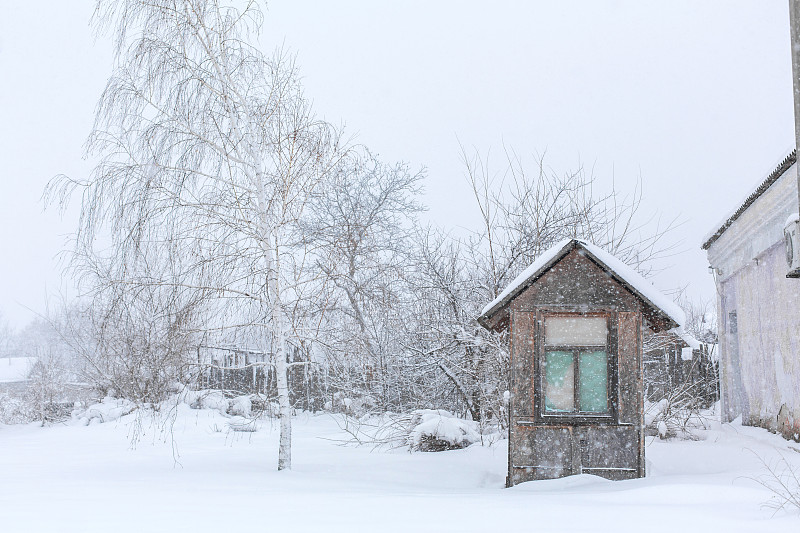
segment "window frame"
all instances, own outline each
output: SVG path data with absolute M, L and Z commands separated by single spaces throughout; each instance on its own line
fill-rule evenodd
M 538 310 L 536 320 L 534 366 L 533 371 L 534 411 L 536 419 L 540 422 L 572 425 L 606 423 L 611 424 L 617 422 L 618 392 L 617 344 L 616 311 L 588 311 L 580 309 L 562 309 Z M 607 380 L 606 387 L 608 399 L 608 411 L 600 413 L 585 411 L 563 412 L 547 412 L 545 404 L 546 376 L 544 371 L 547 351 L 564 351 L 573 353 L 573 386 L 574 406 L 579 406 L 580 396 L 580 370 L 579 353 L 584 352 L 605 350 L 607 355 Z M 602 346 L 598 345 L 587 346 L 575 345 L 547 345 L 545 341 L 545 321 L 551 317 L 582 317 L 591 318 L 602 317 L 606 319 L 607 331 L 606 344 Z

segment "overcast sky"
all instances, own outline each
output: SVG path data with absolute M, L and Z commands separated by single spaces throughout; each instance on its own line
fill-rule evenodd
M 409 1 L 396 2 L 275 0 L 270 2 L 262 41 L 266 51 L 280 44 L 296 52 L 308 93 L 320 115 L 338 124 L 387 160 L 404 160 L 427 169 L 427 218 L 442 226 L 455 229 L 475 225 L 475 210 L 464 177 L 459 144 L 491 154 L 499 169 L 503 144 L 526 156 L 546 153 L 546 163 L 560 173 L 582 166 L 594 173 L 598 190 L 630 191 L 641 176 L 645 212 L 661 212 L 666 220 L 678 214 L 685 223 L 672 234 L 684 251 L 666 261 L 653 281 L 663 291 L 686 285 L 693 298 L 713 298 L 714 288 L 700 244 L 704 236 L 767 175 L 794 145 L 787 0 L 588 1 L 453 2 Z M 60 172 L 82 179 L 92 167 L 82 157 L 83 143 L 90 130 L 95 105 L 111 67 L 110 45 L 106 39 L 94 40 L 89 25 L 93 1 L 0 1 L 0 310 L 18 328 L 44 309 L 45 296 L 63 292 L 58 256 L 76 222 L 77 204 L 62 217 L 55 208 L 44 212 L 40 197 L 47 181 Z

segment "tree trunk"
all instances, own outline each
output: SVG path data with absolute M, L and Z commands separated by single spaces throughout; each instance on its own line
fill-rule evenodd
M 283 331 L 284 324 L 281 322 L 280 326 L 278 347 L 275 364 L 278 400 L 279 404 L 280 435 L 279 439 L 278 470 L 291 469 L 291 407 L 289 394 L 288 377 L 288 369 L 285 331 Z
M 279 408 L 280 431 L 279 444 L 278 470 L 291 469 L 291 406 L 289 393 L 288 374 L 289 369 L 287 344 L 288 326 L 282 300 L 280 281 L 280 247 L 281 237 L 280 230 L 276 228 L 271 233 L 274 240 L 270 250 L 265 254 L 269 264 L 267 286 L 271 302 L 271 311 L 273 323 L 273 337 L 277 342 L 277 349 L 275 359 L 276 382 Z M 261 242 L 270 242 L 267 238 Z

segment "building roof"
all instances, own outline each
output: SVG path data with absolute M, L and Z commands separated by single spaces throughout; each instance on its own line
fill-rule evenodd
M 753 192 L 719 225 L 716 230 L 707 235 L 701 248 L 707 250 L 762 194 L 786 172 L 796 161 L 796 150 L 792 150 L 783 160 Z
M 11 357 L 7 358 L 0 358 L 0 383 L 6 383 L 27 381 L 31 369 L 37 361 L 37 357 Z
M 685 321 L 685 316 L 681 308 L 633 269 L 612 255 L 595 245 L 586 241 L 577 239 L 564 239 L 543 253 L 505 288 L 497 298 L 484 307 L 478 321 L 487 328 L 492 317 L 577 246 L 595 263 L 608 274 L 655 311 L 665 316 L 672 327 L 682 326 Z

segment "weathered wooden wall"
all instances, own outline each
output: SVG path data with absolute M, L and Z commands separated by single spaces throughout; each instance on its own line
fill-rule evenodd
M 581 473 L 590 473 L 612 479 L 627 479 L 644 476 L 643 405 L 641 334 L 642 313 L 640 301 L 576 249 L 511 302 L 511 381 L 509 467 L 507 483 L 513 485 L 527 480 L 552 478 Z M 617 418 L 612 421 L 579 421 L 554 423 L 536 416 L 535 393 L 538 360 L 536 353 L 539 330 L 537 315 L 546 310 L 609 311 L 618 346 L 611 346 L 609 352 L 616 352 L 616 366 L 618 373 L 618 385 L 611 400 Z

